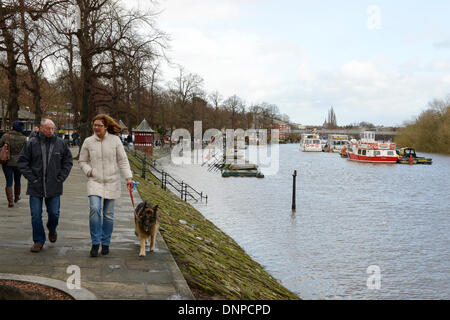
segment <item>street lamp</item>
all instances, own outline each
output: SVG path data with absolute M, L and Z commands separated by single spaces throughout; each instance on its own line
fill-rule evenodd
M 70 144 L 70 112 L 72 107 L 72 103 L 70 102 L 69 102 L 65 105 L 67 106 L 68 114 L 68 128 L 67 126 L 68 141 Z

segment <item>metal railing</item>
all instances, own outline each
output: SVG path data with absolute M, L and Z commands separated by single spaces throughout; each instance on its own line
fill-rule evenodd
M 125 150 L 134 157 L 141 163 L 141 167 L 138 166 L 138 168 L 141 172 L 141 177 L 146 180 L 146 173 L 148 173 L 158 180 L 163 190 L 167 190 L 169 186 L 171 191 L 180 195 L 181 200 L 188 201 L 195 201 L 196 203 L 205 201 L 206 205 L 208 200 L 208 196 L 202 192 L 198 191 L 188 184 L 183 181 L 179 181 L 167 172 L 162 169 L 163 168 L 159 169 L 155 160 L 148 159 L 146 154 L 140 152 L 135 149 L 131 150 Z

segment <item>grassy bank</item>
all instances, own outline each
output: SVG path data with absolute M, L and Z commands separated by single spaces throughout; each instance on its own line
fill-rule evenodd
M 130 164 L 135 174 L 134 180 L 140 183 L 138 190 L 141 197 L 159 206 L 160 231 L 172 253 L 189 286 L 197 299 L 299 299 L 296 295 L 285 288 L 274 278 L 265 271 L 261 265 L 251 259 L 237 243 L 209 221 L 198 211 L 188 203 L 181 200 L 169 191 L 162 190 L 156 178 L 147 173 L 147 180 L 140 178 L 140 164 L 133 156 L 129 154 Z

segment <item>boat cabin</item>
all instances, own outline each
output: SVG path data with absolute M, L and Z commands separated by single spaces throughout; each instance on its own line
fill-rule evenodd
M 344 147 L 348 146 L 350 142 L 349 143 L 348 136 L 346 135 L 330 135 L 329 142 L 328 142 L 331 147 L 331 150 L 335 151 L 333 152 L 338 152 L 342 150 Z
M 381 149 L 376 150 L 372 149 L 358 149 L 357 154 L 361 156 L 374 157 L 390 157 L 395 156 L 395 151 L 393 150 L 385 149 L 381 150 Z
M 361 142 L 364 143 L 371 143 L 376 141 L 375 138 L 375 132 L 371 131 L 365 131 L 360 134 L 361 138 Z

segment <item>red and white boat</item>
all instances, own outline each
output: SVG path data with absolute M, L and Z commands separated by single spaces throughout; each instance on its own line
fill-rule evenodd
M 384 163 L 393 164 L 397 163 L 397 157 L 395 149 L 395 143 L 389 142 L 380 142 L 375 140 L 375 132 L 362 132 L 360 141 L 353 140 L 348 151 L 348 160 L 369 163 Z
M 321 152 L 322 148 L 320 138 L 321 137 L 317 134 L 302 134 L 302 137 L 300 143 L 300 150 L 306 152 Z

